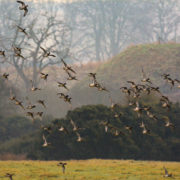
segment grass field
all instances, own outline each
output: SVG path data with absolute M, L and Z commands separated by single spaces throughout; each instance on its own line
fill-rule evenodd
M 46 161 L 48 162 L 42 161 L 0 161 L 0 179 L 9 179 L 4 177 L 3 176 L 7 173 L 13 173 L 16 175 L 12 178 L 15 180 L 49 180 L 47 179 L 55 180 L 53 179 L 64 180 L 117 180 L 121 179 L 134 180 L 151 180 L 172 179 L 163 177 L 164 172 L 163 167 L 164 165 L 168 169 L 169 173 L 173 173 L 173 179 L 180 180 L 180 163 L 174 162 L 165 162 L 145 161 L 123 160 L 103 160 L 93 159 L 91 160 L 82 160 L 78 161 L 74 160 L 71 161 L 67 161 L 67 166 L 65 174 L 62 173 L 61 167 L 57 166 L 58 161 Z

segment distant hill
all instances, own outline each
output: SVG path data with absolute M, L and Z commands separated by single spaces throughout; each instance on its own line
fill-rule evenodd
M 78 64 L 71 65 L 77 73 L 77 77 L 78 81 L 68 81 L 67 84 L 69 91 L 63 90 L 65 89 L 57 87 L 57 81 L 63 82 L 67 82 L 67 74 L 63 71 L 61 67 L 54 66 L 47 69 L 46 72 L 50 75 L 47 83 L 42 82 L 40 86 L 43 90 L 35 94 L 31 95 L 32 102 L 36 102 L 37 98 L 44 99 L 48 107 L 45 114 L 50 114 L 57 118 L 64 117 L 66 113 L 71 107 L 61 99 L 57 97 L 57 92 L 64 92 L 72 97 L 72 108 L 82 106 L 80 105 L 99 104 L 110 105 L 108 93 L 102 92 L 97 91 L 97 89 L 89 88 L 89 84 L 91 81 L 87 74 L 90 72 L 96 72 L 98 81 L 104 85 L 110 91 L 114 101 L 117 102 L 124 103 L 126 100 L 125 96 L 120 92 L 120 87 L 127 85 L 126 81 L 131 80 L 139 83 L 142 76 L 142 66 L 147 76 L 151 78 L 155 86 L 157 85 L 161 87 L 161 91 L 171 97 L 171 99 L 178 100 L 179 95 L 180 91 L 178 88 L 174 88 L 171 90 L 169 85 L 165 83 L 161 76 L 162 73 L 170 73 L 172 76 L 172 78 L 180 78 L 180 44 L 170 43 L 168 44 L 153 44 L 135 45 L 128 48 L 116 56 L 104 62 L 93 62 L 85 64 L 77 65 Z M 44 109 L 38 109 L 41 111 Z
M 142 77 L 142 67 L 147 77 L 151 78 L 155 86 L 160 86 L 162 92 L 169 95 L 175 99 L 179 93 L 178 92 L 179 88 L 174 88 L 171 90 L 169 85 L 162 79 L 161 75 L 164 73 L 170 73 L 173 79 L 178 78 L 180 79 L 180 44 L 172 43 L 166 44 L 151 44 L 135 45 L 128 48 L 124 51 L 106 62 L 101 64 L 98 68 L 93 71 L 97 73 L 97 80 L 110 90 L 114 100 L 118 101 L 123 100 L 122 95 L 119 88 L 125 85 L 128 85 L 126 81 L 129 80 L 139 83 Z M 81 81 L 74 86 L 71 91 L 73 96 L 73 101 L 79 104 L 109 104 L 109 100 L 107 95 L 105 95 L 106 93 L 99 92 L 95 89 L 89 88 L 90 78 L 86 77 Z

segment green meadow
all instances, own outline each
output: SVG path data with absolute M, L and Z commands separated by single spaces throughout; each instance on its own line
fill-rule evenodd
M 133 180 L 155 180 L 172 179 L 163 177 L 164 173 L 163 166 L 167 168 L 169 172 L 173 174 L 173 179 L 180 180 L 180 163 L 176 162 L 169 162 L 147 161 L 121 160 L 106 160 L 93 159 L 89 160 L 75 160 L 67 161 L 66 171 L 64 175 L 61 168 L 62 167 L 57 166 L 58 161 L 0 161 L 0 175 L 1 179 L 9 179 L 3 176 L 7 173 L 14 173 L 13 180 L 46 180 L 50 179 L 55 180 L 53 179 L 64 180 L 118 180 L 122 179 Z

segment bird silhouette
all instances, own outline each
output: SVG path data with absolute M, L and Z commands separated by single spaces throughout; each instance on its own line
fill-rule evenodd
M 36 114 L 40 119 L 41 120 L 42 120 L 43 112 L 37 112 Z
M 172 173 L 170 174 L 169 174 L 167 169 L 164 167 L 163 168 L 165 172 L 164 178 L 165 177 L 172 177 Z
M 40 47 L 43 51 L 44 52 L 43 57 L 47 57 L 51 56 L 52 57 L 57 57 L 55 55 L 51 54 L 52 53 L 48 51 L 42 47 Z
M 0 55 L 4 57 L 5 57 L 5 51 L 0 50 Z
M 52 131 L 52 127 L 50 126 L 43 126 L 41 127 L 44 131 L 48 132 L 49 135 Z
M 108 127 L 109 129 L 110 124 L 109 120 L 105 121 L 101 121 L 100 124 L 101 125 L 103 125 L 106 133 L 108 132 Z
M 27 5 L 22 1 L 17 0 L 19 1 L 16 2 L 21 4 L 21 7 L 20 5 L 19 9 L 24 11 L 24 17 L 27 15 L 28 11 L 28 5 Z
M 122 87 L 119 89 L 122 89 L 122 92 L 128 95 L 132 94 L 131 93 L 131 90 L 126 87 Z
M 62 172 L 65 173 L 65 168 L 67 167 L 64 167 L 68 164 L 67 163 L 61 162 L 59 162 L 57 166 L 61 166 L 62 168 Z
M 67 80 L 77 80 L 76 76 L 74 76 L 69 72 L 67 71 L 68 76 Z
M 38 100 L 37 103 L 38 103 L 44 107 L 45 108 L 46 108 L 45 101 L 43 100 Z
M 174 129 L 175 127 L 175 126 L 171 121 L 170 123 L 170 119 L 166 116 L 163 117 L 163 118 L 165 121 L 165 127 L 169 127 Z
M 97 79 L 93 79 L 93 82 L 89 84 L 89 87 L 98 87 L 99 85 L 97 81 L 95 80 Z
M 64 134 L 69 134 L 69 132 L 66 127 L 62 126 L 61 126 L 57 129 L 60 131 L 66 133 Z
M 26 115 L 30 117 L 32 120 L 34 124 L 35 119 L 34 114 L 33 112 L 27 112 Z
M 42 147 L 46 147 L 52 144 L 50 143 L 48 143 L 44 135 L 44 133 L 42 137 L 44 141 L 44 142 L 42 146 Z
M 82 142 L 84 140 L 78 132 L 76 132 L 77 138 L 77 142 Z
M 12 93 L 12 89 L 10 89 L 10 95 L 9 100 L 13 101 L 16 100 L 16 96 Z
M 15 105 L 16 105 L 20 106 L 24 111 L 25 109 L 23 105 L 22 102 L 16 99 L 15 100 Z
M 133 127 L 131 126 L 127 126 L 129 125 L 125 126 L 125 128 L 129 133 L 133 133 L 132 132 Z
M 82 128 L 78 127 L 72 119 L 70 119 L 70 122 L 73 127 L 73 131 L 76 131 L 84 129 L 85 128 Z
M 147 78 L 143 68 L 142 67 L 142 71 L 143 79 L 142 77 L 141 82 L 153 84 L 152 83 L 151 81 L 150 78 Z
M 7 73 L 3 73 L 2 77 L 7 80 L 8 80 L 9 74 Z
M 18 30 L 18 31 L 24 33 L 27 37 L 28 35 L 25 28 L 23 28 L 19 26 L 17 26 Z
M 148 129 L 144 126 L 142 133 L 143 134 L 150 134 L 150 130 Z
M 96 79 L 96 73 L 88 73 L 88 76 L 94 78 L 92 79 Z
M 30 80 L 31 84 L 31 91 L 36 92 L 34 91 L 42 90 L 39 88 L 34 86 L 34 84 L 32 80 Z
M 66 85 L 68 84 L 66 83 L 56 82 L 58 83 L 58 87 L 62 87 L 66 89 L 67 90 L 69 90 Z
M 11 180 L 13 180 L 13 176 L 16 175 L 11 173 L 6 173 L 5 177 L 7 177 Z
M 23 49 L 16 46 L 12 45 L 14 46 L 12 46 L 14 51 L 14 56 L 18 57 L 22 57 L 20 58 L 25 59 L 22 55 L 21 52 L 22 50 Z
M 173 81 L 179 85 L 176 87 L 180 88 L 180 80 L 176 79 Z
M 67 73 L 69 71 L 75 74 L 77 73 L 72 69 L 72 67 L 68 65 L 67 65 L 63 59 L 61 59 L 61 63 L 62 62 L 64 66 L 63 68 Z
M 49 75 L 41 72 L 40 74 L 41 74 L 40 78 L 46 81 L 47 81 L 48 76 Z

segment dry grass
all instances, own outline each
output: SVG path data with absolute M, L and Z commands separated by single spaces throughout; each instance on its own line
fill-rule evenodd
M 63 180 L 67 179 L 68 180 L 117 180 L 121 179 L 126 180 L 124 179 L 133 180 L 161 180 L 166 179 L 163 176 L 164 172 L 163 167 L 164 165 L 169 171 L 169 172 L 173 174 L 173 179 L 180 179 L 180 163 L 176 162 L 165 162 L 145 161 L 123 160 L 101 160 L 94 159 L 90 160 L 82 160 L 78 161 L 74 160 L 70 161 L 67 161 L 67 169 L 65 174 L 63 174 L 61 168 L 57 166 L 58 161 L 47 161 L 49 162 L 41 161 L 0 161 L 0 177 L 2 177 L 7 173 L 15 173 L 14 179 L 23 180 L 46 180 L 50 179 L 55 180 L 53 179 Z M 1 179 L 7 179 L 6 177 Z M 172 178 L 167 178 L 167 179 L 171 179 Z

